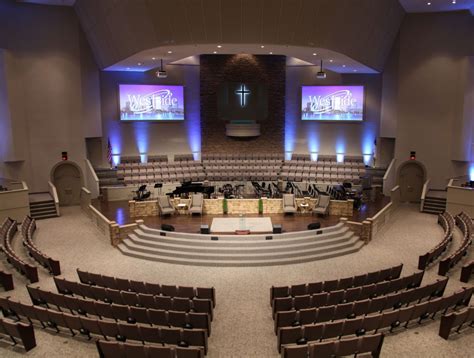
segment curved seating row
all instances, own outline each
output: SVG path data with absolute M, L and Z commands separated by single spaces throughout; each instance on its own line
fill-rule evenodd
M 453 328 L 456 328 L 456 332 L 459 333 L 462 328 L 466 323 L 469 327 L 474 327 L 474 306 L 470 306 L 458 312 L 452 312 L 448 314 L 441 317 L 440 327 L 439 332 L 439 336 L 447 340 Z
M 17 231 L 17 222 L 9 217 L 2 225 L 1 236 L 2 234 L 3 250 L 7 257 L 7 261 L 15 267 L 20 273 L 24 275 L 33 283 L 38 281 L 38 274 L 37 267 L 31 265 L 25 262 L 16 254 L 11 245 L 11 242 Z
M 33 327 L 31 324 L 27 324 L 20 322 L 16 322 L 6 318 L 0 318 L 0 334 L 8 336 L 12 341 L 15 346 L 17 343 L 16 339 L 19 339 L 27 352 L 36 346 L 36 341 Z
M 302 339 L 305 342 L 322 341 L 323 339 L 338 338 L 349 335 L 353 335 L 360 336 L 373 331 L 376 333 L 380 330 L 389 328 L 390 332 L 403 324 L 406 329 L 411 321 L 416 320 L 420 323 L 431 316 L 432 319 L 438 312 L 442 311 L 446 312 L 450 308 L 455 308 L 469 305 L 474 288 L 470 288 L 464 288 L 448 296 L 441 297 L 414 305 L 373 315 L 369 315 L 358 318 L 306 325 L 295 327 L 286 327 L 278 329 L 278 341 L 277 346 L 279 353 L 283 345 L 299 343 Z
M 110 318 L 116 321 L 124 321 L 128 323 L 144 323 L 154 326 L 177 327 L 192 329 L 205 329 L 209 337 L 211 328 L 209 315 L 205 313 L 174 311 L 170 311 L 140 307 L 123 305 L 79 298 L 56 293 L 43 290 L 38 287 L 27 286 L 27 290 L 34 305 L 45 305 L 48 309 L 55 305 L 58 310 L 67 309 L 72 313 L 88 316 L 89 315 L 98 316 L 100 319 L 105 318 Z
M 213 308 L 212 301 L 208 299 L 172 297 L 159 295 L 137 293 L 133 292 L 116 290 L 97 286 L 87 285 L 82 283 L 69 281 L 62 278 L 54 277 L 54 281 L 56 285 L 58 292 L 64 294 L 72 294 L 87 297 L 106 302 L 124 305 L 158 309 L 189 312 L 191 311 L 210 314 L 211 321 L 213 317 Z
M 210 299 L 215 307 L 216 303 L 216 296 L 214 287 L 209 288 L 197 287 L 166 285 L 151 283 L 140 281 L 131 280 L 104 275 L 87 272 L 77 269 L 77 273 L 80 281 L 85 284 L 98 286 L 125 291 L 132 291 L 138 293 L 157 295 L 161 295 L 173 297 L 180 297 L 206 299 Z
M 456 251 L 446 258 L 441 261 L 439 265 L 438 272 L 439 275 L 446 275 L 463 257 L 467 255 L 469 248 L 472 243 L 472 221 L 466 214 L 462 213 L 455 217 L 456 224 L 460 229 L 463 233 L 463 239 L 460 246 Z
M 99 355 L 100 358 L 157 358 L 155 357 L 164 358 L 202 358 L 204 355 L 202 349 L 189 347 L 169 347 L 126 343 L 98 340 L 96 344 Z
M 102 336 L 106 341 L 108 336 L 120 341 L 125 341 L 129 340 L 136 341 L 143 343 L 147 342 L 165 345 L 202 347 L 204 350 L 204 354 L 207 354 L 207 334 L 205 330 L 201 329 L 195 329 L 169 328 L 137 324 L 119 323 L 108 320 L 104 320 L 75 315 L 45 308 L 33 305 L 28 305 L 8 298 L 0 298 L 0 308 L 5 316 L 14 316 L 18 318 L 25 317 L 31 324 L 33 319 L 37 321 L 45 328 L 49 327 L 59 332 L 59 327 L 69 329 L 72 335 L 77 331 L 91 339 L 91 334 Z
M 384 338 L 382 333 L 360 337 L 356 337 L 345 339 L 301 345 L 288 345 L 283 348 L 281 356 L 283 358 L 299 358 L 303 357 L 308 358 L 337 357 L 353 355 L 357 356 L 358 354 L 371 353 L 371 357 L 378 358 L 380 355 Z
M 340 290 L 309 295 L 281 298 L 275 298 L 273 306 L 273 316 L 280 311 L 286 311 L 294 309 L 318 307 L 333 305 L 341 303 L 346 303 L 375 297 L 393 292 L 414 288 L 420 286 L 425 271 L 420 271 L 408 276 L 396 279 L 363 286 L 350 288 L 346 290 Z
M 471 261 L 463 266 L 461 270 L 461 272 L 460 281 L 465 282 L 467 283 L 469 280 L 474 270 L 474 260 Z
M 21 231 L 23 238 L 23 245 L 27 250 L 30 256 L 34 258 L 39 264 L 48 269 L 51 274 L 56 275 L 61 275 L 60 262 L 51 258 L 40 251 L 33 242 L 32 239 L 33 235 L 36 230 L 36 223 L 35 219 L 31 218 L 30 216 L 26 216 L 21 225 Z
M 452 242 L 453 236 L 453 231 L 455 224 L 453 216 L 449 212 L 445 212 L 438 215 L 438 224 L 443 227 L 444 231 L 444 237 L 442 241 L 437 245 L 425 254 L 420 256 L 418 262 L 418 269 L 423 270 L 427 268 L 427 266 L 434 262 L 441 254 L 445 252 L 448 246 Z
M 374 313 L 382 313 L 382 311 L 390 309 L 397 309 L 414 302 L 420 303 L 424 299 L 432 300 L 430 299 L 442 296 L 446 287 L 448 281 L 447 277 L 427 285 L 409 290 L 387 295 L 352 302 L 344 303 L 316 308 L 302 308 L 298 310 L 293 310 L 277 312 L 275 319 L 275 333 L 282 327 L 295 326 L 330 321 L 355 318 L 358 316 Z
M 399 278 L 404 264 L 400 264 L 392 267 L 372 272 L 345 278 L 333 280 L 287 286 L 270 287 L 270 302 L 272 305 L 275 298 L 281 298 L 291 296 L 299 296 L 309 294 L 313 294 L 357 287 L 371 284 L 383 281 Z
M 11 273 L 6 272 L 2 270 L 0 270 L 0 285 L 3 286 L 4 290 L 6 291 L 13 290 L 14 288 L 13 277 Z

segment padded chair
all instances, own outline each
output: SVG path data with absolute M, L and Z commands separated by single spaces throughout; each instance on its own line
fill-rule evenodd
M 297 212 L 297 208 L 294 194 L 284 194 L 283 197 L 283 210 L 285 214 L 290 213 L 294 214 L 295 213 Z
M 193 214 L 198 214 L 202 215 L 203 207 L 203 194 L 198 193 L 193 195 L 192 194 L 190 205 L 188 212 L 192 215 Z
M 320 197 L 319 195 L 319 199 L 318 203 L 314 209 L 313 212 L 319 215 L 327 215 L 329 211 L 329 209 L 330 197 L 327 195 L 321 195 Z
M 175 213 L 175 209 L 171 203 L 169 196 L 163 195 L 165 196 L 159 196 L 158 199 L 158 204 L 160 208 L 161 215 L 170 215 Z

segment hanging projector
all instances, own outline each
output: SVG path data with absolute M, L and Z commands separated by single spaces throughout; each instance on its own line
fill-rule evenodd
M 161 62 L 160 69 L 156 71 L 156 77 L 159 78 L 167 78 L 167 73 L 163 68 L 163 61 L 161 58 Z
M 321 58 L 320 67 L 320 71 L 317 72 L 316 77 L 319 79 L 325 79 L 326 77 L 326 72 L 324 72 L 323 67 L 323 62 Z

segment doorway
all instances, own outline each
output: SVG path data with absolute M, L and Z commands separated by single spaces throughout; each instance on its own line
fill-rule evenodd
M 421 199 L 421 196 L 425 180 L 426 172 L 424 166 L 420 162 L 411 160 L 402 164 L 398 170 L 398 184 L 400 188 L 400 201 L 405 202 L 419 203 Z
M 56 187 L 60 206 L 80 205 L 80 195 L 83 184 L 83 180 L 80 167 L 76 163 L 69 161 L 63 161 L 54 166 L 51 172 L 51 178 L 53 183 Z

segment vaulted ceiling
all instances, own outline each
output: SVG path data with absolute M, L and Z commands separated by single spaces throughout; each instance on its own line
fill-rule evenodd
M 171 1 L 153 0 L 77 0 L 74 7 L 100 67 L 106 68 L 145 50 L 162 48 L 164 52 L 167 47 L 185 45 L 234 44 L 253 44 L 295 47 L 307 47 L 310 53 L 314 49 L 327 49 L 344 55 L 363 65 L 378 71 L 382 70 L 386 59 L 396 37 L 405 12 L 398 0 L 219 0 L 175 0 Z

